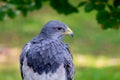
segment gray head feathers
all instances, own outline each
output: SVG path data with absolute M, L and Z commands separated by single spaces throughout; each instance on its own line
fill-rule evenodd
M 66 35 L 67 32 L 70 32 L 67 34 L 71 34 L 70 35 L 74 33 L 68 28 L 68 27 L 65 23 L 55 20 L 51 20 L 53 21 L 50 21 L 46 24 L 45 25 L 41 31 L 40 35 L 42 35 L 46 36 L 46 38 L 56 39 L 60 39 L 65 35 Z

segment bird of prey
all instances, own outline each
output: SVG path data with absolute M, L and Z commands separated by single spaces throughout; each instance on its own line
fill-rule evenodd
M 56 20 L 51 20 L 53 21 L 50 21 L 46 24 L 45 25 L 42 29 L 40 33 L 36 36 L 23 47 L 22 52 L 20 56 L 20 65 L 22 80 L 73 80 L 74 76 L 74 66 L 72 56 L 69 50 L 69 49 L 68 45 L 62 42 L 62 38 L 66 35 L 74 36 L 73 35 L 73 33 L 71 29 L 64 23 Z

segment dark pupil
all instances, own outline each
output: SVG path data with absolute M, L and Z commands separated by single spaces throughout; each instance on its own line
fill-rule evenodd
M 56 29 L 60 30 L 63 29 L 59 27 Z

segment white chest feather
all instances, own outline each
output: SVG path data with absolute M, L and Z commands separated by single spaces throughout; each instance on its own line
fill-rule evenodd
M 37 72 L 35 73 L 32 68 L 30 68 L 27 64 L 27 59 L 25 58 L 23 62 L 23 67 L 22 68 L 24 80 L 66 80 L 66 73 L 63 65 L 62 65 L 57 69 L 55 73 L 52 73 L 50 72 L 46 74 L 44 71 L 40 76 Z

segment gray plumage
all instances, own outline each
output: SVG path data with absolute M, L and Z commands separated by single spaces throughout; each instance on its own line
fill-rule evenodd
M 20 58 L 20 63 L 21 75 L 23 80 L 73 80 L 74 74 L 74 65 L 72 60 L 72 56 L 69 50 L 69 48 L 67 44 L 63 43 L 61 39 L 62 39 L 64 35 L 68 34 L 72 36 L 73 34 L 71 30 L 63 23 L 55 20 L 48 22 L 43 28 L 40 33 L 25 45 L 22 51 Z

